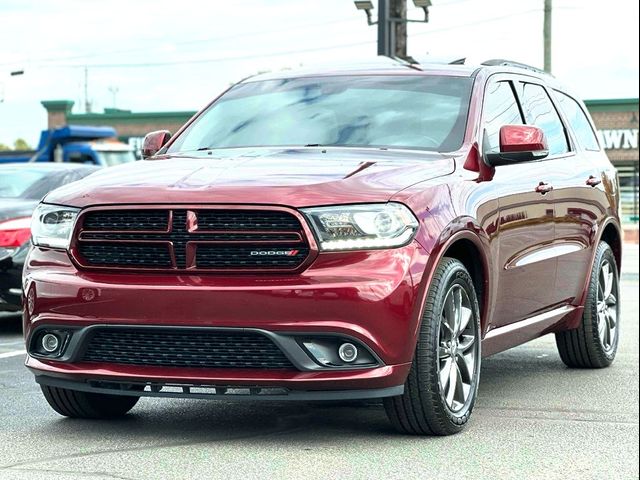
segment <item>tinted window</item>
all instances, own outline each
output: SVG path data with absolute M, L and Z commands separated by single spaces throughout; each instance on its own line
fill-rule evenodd
M 189 151 L 205 148 L 227 148 L 261 146 L 291 146 L 320 145 L 414 148 L 437 151 L 452 151 L 462 146 L 472 83 L 472 78 L 431 76 L 340 76 L 336 77 L 317 77 L 249 82 L 238 85 L 229 91 L 193 123 L 172 145 L 168 152 Z
M 555 155 L 568 152 L 569 150 L 566 136 L 562 122 L 554 106 L 545 89 L 539 85 L 531 84 L 524 84 L 523 89 L 523 108 L 527 124 L 534 125 L 542 129 L 546 136 L 549 148 L 550 155 Z
M 598 141 L 588 118 L 579 104 L 572 98 L 562 92 L 556 91 L 560 106 L 576 135 L 579 142 L 585 149 L 599 151 L 600 149 Z
M 519 125 L 524 123 L 510 82 L 497 82 L 489 86 L 486 93 L 483 113 L 485 133 L 483 148 L 485 152 L 495 152 L 499 151 L 499 136 L 500 128 L 505 125 Z

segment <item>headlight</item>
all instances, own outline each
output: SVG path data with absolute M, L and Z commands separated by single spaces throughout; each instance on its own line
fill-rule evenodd
M 409 209 L 400 203 L 388 203 L 386 204 L 350 205 L 302 209 L 303 212 L 309 219 L 318 237 L 321 250 L 344 250 L 390 248 L 406 245 L 413 238 L 418 226 L 418 221 Z
M 36 209 L 33 214 L 31 227 L 32 241 L 34 245 L 56 248 L 61 248 L 68 249 L 74 225 L 79 209 L 45 204 L 40 204 Z

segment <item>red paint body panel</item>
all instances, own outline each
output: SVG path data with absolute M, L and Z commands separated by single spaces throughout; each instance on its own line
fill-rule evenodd
M 35 291 L 35 310 L 25 317 L 24 331 L 27 339 L 38 325 L 138 325 L 252 327 L 271 331 L 346 334 L 364 343 L 385 363 L 382 367 L 360 370 L 308 372 L 297 371 L 211 370 L 56 362 L 29 357 L 26 364 L 35 372 L 82 378 L 137 379 L 250 385 L 256 384 L 315 390 L 382 388 L 404 384 L 413 356 L 424 302 L 436 265 L 452 246 L 463 243 L 477 261 L 483 334 L 489 334 L 488 355 L 556 330 L 575 327 L 581 313 L 595 248 L 606 225 L 619 233 L 617 175 L 604 153 L 583 151 L 569 129 L 571 152 L 541 161 L 493 168 L 484 163 L 481 153 L 484 97 L 488 84 L 499 80 L 543 82 L 538 77 L 505 67 L 474 69 L 444 67 L 424 72 L 403 69 L 393 74 L 415 75 L 444 74 L 475 77 L 464 142 L 460 151 L 444 153 L 366 148 L 243 148 L 174 156 L 159 155 L 152 159 L 104 170 L 79 183 L 68 185 L 46 196 L 45 202 L 82 208 L 164 206 L 175 208 L 217 206 L 284 209 L 296 213 L 302 207 L 373 202 L 399 202 L 411 208 L 420 224 L 413 242 L 398 249 L 343 252 L 319 252 L 309 227 L 303 223 L 313 254 L 301 269 L 292 272 L 228 274 L 221 272 L 138 272 L 83 269 L 72 244 L 71 253 L 33 247 L 25 267 L 23 291 Z M 543 150 L 538 128 L 508 127 L 503 137 L 504 147 L 527 144 L 527 150 Z M 546 319 L 518 330 L 518 323 L 534 317 Z M 543 196 L 536 188 L 543 181 L 555 188 Z M 593 187 L 585 182 L 591 175 L 603 180 Z M 547 88 L 561 88 L 551 79 L 545 79 Z M 370 70 L 359 75 L 390 74 Z

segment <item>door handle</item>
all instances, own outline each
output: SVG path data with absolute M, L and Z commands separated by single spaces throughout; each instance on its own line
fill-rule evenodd
M 602 181 L 602 180 L 592 175 L 591 175 L 586 182 L 586 185 L 593 187 L 595 187 L 603 182 Z
M 543 195 L 552 191 L 553 190 L 553 186 L 549 184 L 544 182 L 540 182 L 538 186 L 536 187 L 535 191 Z

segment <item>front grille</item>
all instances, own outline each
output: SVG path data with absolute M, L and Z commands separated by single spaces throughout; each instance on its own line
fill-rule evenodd
M 278 210 L 222 209 L 161 209 L 130 210 L 126 209 L 90 211 L 82 215 L 73 251 L 82 266 L 90 268 L 110 268 L 179 270 L 250 271 L 270 270 L 292 271 L 300 267 L 311 253 L 300 220 L 290 212 Z
M 91 333 L 81 360 L 89 362 L 151 366 L 192 368 L 235 368 L 258 369 L 295 369 L 293 365 L 279 348 L 267 337 L 258 333 L 168 329 L 102 328 Z

